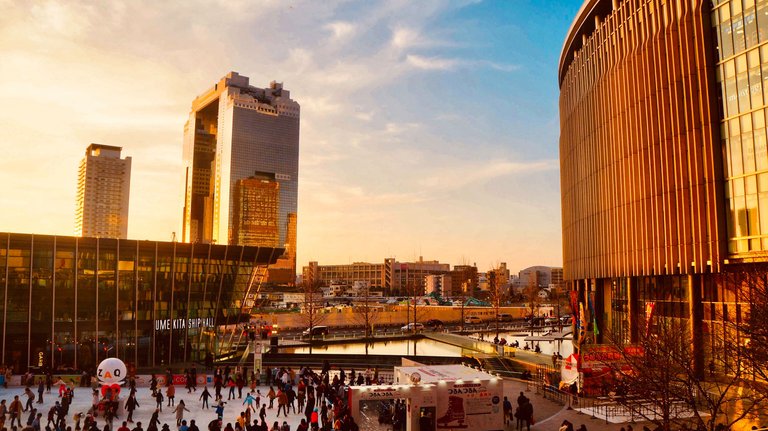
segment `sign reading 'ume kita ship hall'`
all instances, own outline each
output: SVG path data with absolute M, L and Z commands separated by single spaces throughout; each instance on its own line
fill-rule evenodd
M 207 317 L 209 318 L 169 319 L 155 320 L 155 330 L 157 331 L 183 329 L 192 329 L 209 326 L 214 326 L 214 317 Z

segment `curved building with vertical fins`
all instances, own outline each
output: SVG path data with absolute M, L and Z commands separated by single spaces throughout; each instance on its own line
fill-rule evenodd
M 559 65 L 561 139 L 560 144 L 564 275 L 573 292 L 573 303 L 584 303 L 589 322 L 601 329 L 592 337 L 599 345 L 606 329 L 631 341 L 637 337 L 638 322 L 648 318 L 648 307 L 659 316 L 688 320 L 699 367 L 717 359 L 718 351 L 710 345 L 719 328 L 716 317 L 742 314 L 743 299 L 727 296 L 724 275 L 736 267 L 762 268 L 760 262 L 768 261 L 768 160 L 766 149 L 766 105 L 768 101 L 768 0 L 586 0 L 576 16 L 563 45 Z

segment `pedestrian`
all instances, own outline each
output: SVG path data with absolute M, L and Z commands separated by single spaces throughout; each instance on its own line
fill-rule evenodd
M 533 406 L 530 401 L 531 400 L 526 400 L 525 404 L 521 407 L 522 425 L 526 426 L 527 431 L 530 431 L 530 425 L 534 424 L 533 413 Z
M 181 424 L 179 427 L 179 431 L 188 431 L 189 427 L 188 428 L 187 422 L 186 420 L 182 420 Z
M 510 420 L 512 406 L 511 403 L 505 395 L 503 403 L 504 424 L 507 425 L 509 424 Z
M 184 410 L 185 411 L 189 412 L 189 409 L 186 408 L 183 400 L 180 400 L 179 404 L 174 410 L 174 414 L 175 412 L 177 426 L 180 426 L 183 419 Z
M 189 427 L 187 431 L 200 431 L 197 425 L 196 426 L 196 422 L 193 418 L 190 422 Z
M 280 428 L 278 421 L 275 421 L 273 424 L 272 428 L 270 428 L 270 431 L 281 431 Z
M 142 423 L 141 422 L 137 422 L 136 425 L 131 431 L 144 431 L 142 427 Z
M 116 430 L 119 431 L 130 431 L 130 429 L 127 425 L 127 421 L 123 421 L 121 426 Z
M 210 392 L 208 390 L 207 385 L 202 392 L 200 398 L 198 399 L 202 400 L 202 404 L 201 409 L 207 409 L 209 408 L 209 404 L 208 400 L 211 396 Z

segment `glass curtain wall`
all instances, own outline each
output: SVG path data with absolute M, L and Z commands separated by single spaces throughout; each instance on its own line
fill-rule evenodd
M 218 356 L 243 347 L 240 324 L 248 321 L 250 309 L 244 308 L 244 299 L 252 287 L 254 270 L 261 271 L 283 253 L 281 249 L 201 244 L 189 244 L 0 233 L 0 318 L 2 322 L 0 361 L 20 373 L 31 367 L 50 367 L 64 371 L 78 369 L 92 370 L 103 358 L 115 356 L 136 367 L 156 367 L 188 361 L 203 361 L 208 353 Z

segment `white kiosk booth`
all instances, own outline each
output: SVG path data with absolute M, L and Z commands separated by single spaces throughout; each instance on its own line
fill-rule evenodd
M 349 403 L 353 418 L 363 431 L 388 430 L 420 431 L 453 430 L 488 431 L 503 430 L 503 380 L 490 374 L 461 365 L 429 366 L 395 367 L 395 385 L 355 386 L 350 388 Z M 405 401 L 405 424 L 390 424 L 379 415 L 382 406 L 392 405 L 394 400 Z

